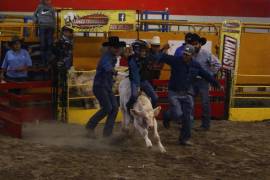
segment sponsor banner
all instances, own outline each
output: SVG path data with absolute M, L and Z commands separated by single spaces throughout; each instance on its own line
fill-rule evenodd
M 222 65 L 223 69 L 230 71 L 232 76 L 234 73 L 234 71 L 236 67 L 236 65 L 239 59 L 240 45 L 241 29 L 241 25 L 240 21 L 236 20 L 227 20 L 222 23 L 221 41 L 221 45 L 220 58 L 222 61 Z
M 223 74 L 223 79 L 226 75 L 227 82 L 226 87 L 227 85 L 226 96 L 226 108 L 228 112 L 226 116 L 228 116 L 230 120 L 231 118 L 231 109 L 234 105 L 234 103 L 235 99 L 231 97 L 233 97 L 235 93 L 235 85 L 237 81 L 237 76 L 233 76 L 238 73 L 237 72 L 239 59 L 240 46 L 241 30 L 241 22 L 238 20 L 225 20 L 222 25 L 221 34 L 221 45 L 220 58 L 222 62 L 222 66 L 226 73 Z
M 120 31 L 131 31 L 135 30 L 136 24 L 136 11 L 128 10 L 122 10 L 124 11 L 118 10 L 65 10 L 61 11 L 61 27 L 65 26 L 65 25 L 70 27 L 73 28 L 74 32 L 99 32 Z

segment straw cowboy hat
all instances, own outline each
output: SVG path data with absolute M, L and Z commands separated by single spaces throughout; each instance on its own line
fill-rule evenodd
M 153 37 L 150 43 L 152 45 L 160 45 L 160 37 L 158 36 L 153 36 Z

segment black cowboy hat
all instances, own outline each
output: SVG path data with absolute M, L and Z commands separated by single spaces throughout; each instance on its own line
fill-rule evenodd
M 13 46 L 16 42 L 20 42 L 21 44 L 23 41 L 24 40 L 18 37 L 20 36 L 13 36 L 12 38 L 8 43 L 9 46 Z
M 202 46 L 206 44 L 207 43 L 207 39 L 205 37 L 201 37 L 199 41 L 199 42 Z
M 115 36 L 112 36 L 108 38 L 108 42 L 104 42 L 102 45 L 102 46 L 107 47 L 107 46 L 116 47 L 125 47 L 126 45 L 127 44 L 123 41 L 119 41 L 119 37 Z
M 205 37 L 201 37 L 197 34 L 195 33 L 192 35 L 191 42 L 197 42 L 201 44 L 202 46 L 206 44 L 207 40 Z
M 191 43 L 192 37 L 193 37 L 193 33 L 189 32 L 186 34 L 185 35 L 185 42 L 190 43 Z

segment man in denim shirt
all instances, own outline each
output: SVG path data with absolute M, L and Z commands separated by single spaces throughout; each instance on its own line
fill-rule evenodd
M 94 80 L 93 88 L 93 92 L 99 102 L 100 106 L 100 110 L 93 115 L 87 123 L 86 127 L 89 131 L 89 136 L 94 136 L 94 130 L 97 125 L 103 118 L 107 116 L 106 124 L 105 124 L 103 132 L 103 137 L 107 137 L 111 135 L 113 130 L 114 124 L 118 111 L 118 105 L 117 100 L 112 90 L 113 84 L 114 83 L 113 78 L 117 73 L 114 68 L 117 61 L 117 56 L 120 56 L 121 52 L 121 47 L 125 46 L 125 42 L 120 42 L 118 37 L 109 37 L 109 41 L 104 43 L 103 42 L 103 46 L 107 46 L 108 50 L 103 54 L 97 66 L 96 73 Z
M 161 61 L 171 66 L 171 74 L 169 82 L 169 102 L 171 107 L 170 112 L 170 116 L 174 119 L 182 119 L 182 125 L 181 132 L 179 138 L 179 144 L 182 145 L 193 145 L 189 140 L 191 136 L 191 115 L 193 112 L 193 94 L 194 96 L 193 87 L 194 81 L 197 75 L 202 77 L 209 82 L 214 86 L 219 88 L 219 83 L 215 80 L 213 76 L 212 76 L 200 66 L 200 64 L 193 60 L 192 57 L 195 51 L 193 46 L 186 44 L 183 52 L 183 56 L 180 57 L 172 56 L 165 54 L 159 54 L 157 58 Z
M 204 38 L 199 37 L 197 34 L 194 34 L 192 40 L 192 44 L 195 48 L 195 51 L 194 60 L 200 64 L 203 69 L 213 76 L 217 74 L 217 73 L 221 67 L 221 65 L 217 57 L 215 57 L 212 53 L 207 50 L 200 48 L 208 41 Z M 209 83 L 200 76 L 197 76 L 194 85 L 194 90 L 196 95 L 200 95 L 202 103 L 202 123 L 200 128 L 195 130 L 200 130 L 205 131 L 209 130 L 210 126 L 211 114 L 210 104 L 209 95 Z
M 185 35 L 185 43 L 184 43 L 179 47 L 176 49 L 174 56 L 178 57 L 182 57 L 183 56 L 183 52 L 185 48 L 186 43 L 187 44 L 190 44 L 193 36 L 193 33 L 189 32 Z M 163 124 L 165 128 L 169 128 L 169 122 L 171 118 L 170 116 L 171 112 L 170 114 L 170 107 L 169 109 L 163 112 Z M 193 118 L 193 115 L 192 116 Z

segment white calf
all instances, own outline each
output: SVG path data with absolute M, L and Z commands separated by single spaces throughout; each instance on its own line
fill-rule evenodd
M 148 136 L 148 129 L 154 128 L 154 136 L 157 140 L 159 149 L 162 152 L 166 152 L 165 148 L 164 147 L 161 142 L 158 132 L 157 122 L 155 118 L 159 113 L 162 107 L 158 107 L 154 109 L 153 108 L 150 100 L 145 94 L 141 94 L 138 98 L 136 103 L 134 105 L 133 109 L 131 109 L 131 115 L 133 116 L 134 120 L 133 119 L 134 126 L 140 133 L 143 137 L 146 143 L 147 148 L 148 147 L 152 147 L 152 143 Z M 130 86 L 130 82 L 128 78 L 126 78 L 120 82 L 119 88 L 120 102 L 120 107 L 123 114 L 124 118 L 122 123 L 123 129 L 128 129 L 128 126 L 131 121 L 131 117 L 127 111 L 126 105 L 130 97 L 131 93 Z

